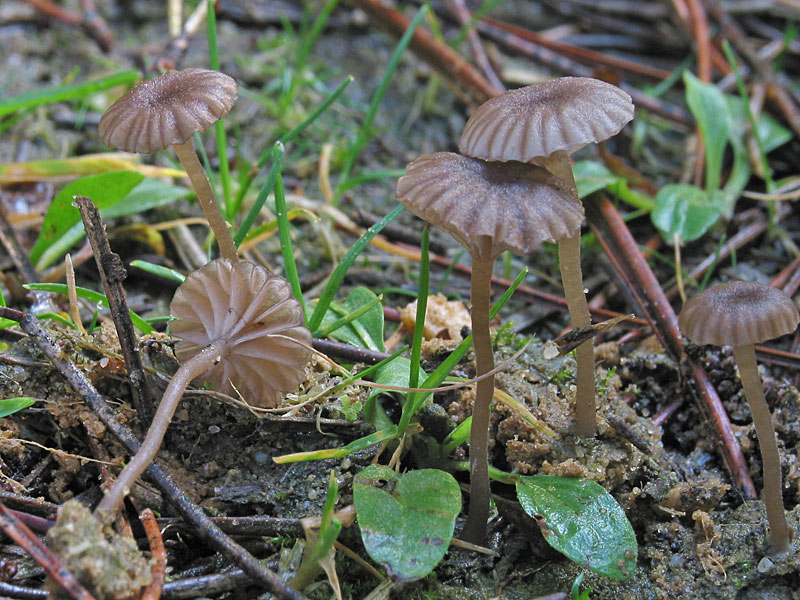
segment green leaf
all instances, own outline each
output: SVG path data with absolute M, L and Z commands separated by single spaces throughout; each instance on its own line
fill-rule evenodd
M 158 179 L 149 178 L 143 180 L 121 199 L 114 204 L 100 203 L 94 202 L 99 209 L 101 217 L 106 220 L 112 219 L 139 213 L 150 209 L 169 204 L 192 193 L 189 189 L 183 187 L 170 185 Z M 43 251 L 38 260 L 37 269 L 43 269 L 57 261 L 75 244 L 84 237 L 84 227 L 79 218 L 79 211 L 70 205 L 78 219 Z M 114 172 L 107 175 L 118 175 L 122 172 Z M 73 201 L 70 195 L 70 203 Z
M 385 466 L 373 465 L 360 472 L 354 479 L 353 491 L 354 503 L 364 545 L 371 557 L 386 568 L 389 576 L 393 581 L 410 582 L 426 576 L 441 561 L 449 546 L 454 529 L 455 519 L 461 509 L 461 492 L 458 484 L 450 474 L 436 469 L 423 469 L 400 474 Z
M 405 357 L 399 357 L 377 370 L 374 379 L 375 383 L 399 387 L 410 387 L 410 378 L 411 360 Z M 388 416 L 375 404 L 379 395 L 387 393 L 388 390 L 374 389 L 370 392 L 365 405 L 364 418 L 368 420 L 377 428 L 384 428 L 388 426 L 386 420 Z M 419 368 L 418 381 L 424 381 L 429 376 L 423 369 Z
M 632 527 L 621 507 L 605 489 L 594 481 L 577 478 L 538 475 L 520 477 L 517 483 L 517 496 L 525 512 L 535 519 L 548 544 L 575 562 L 587 565 L 591 570 L 617 580 L 629 579 L 634 573 L 638 549 L 636 538 Z
M 617 182 L 619 177 L 614 174 L 603 164 L 595 161 L 584 160 L 576 162 L 573 166 L 573 173 L 579 197 L 582 199 Z
M 0 399 L 0 418 L 3 418 L 22 410 L 32 405 L 37 401 L 33 398 L 27 397 L 14 397 L 12 398 Z
M 140 77 L 137 71 L 128 70 L 82 83 L 66 85 L 38 90 L 0 100 L 0 118 L 24 108 L 31 108 L 50 103 L 78 99 L 83 100 L 92 94 L 118 85 L 131 83 Z
M 651 215 L 653 222 L 662 233 L 666 241 L 672 242 L 675 233 L 683 241 L 693 241 L 702 236 L 718 219 L 726 207 L 724 196 L 720 191 L 715 191 L 711 199 L 704 190 L 688 184 L 669 184 L 660 189 L 655 198 L 655 206 Z
M 47 249 L 59 243 L 66 232 L 74 225 L 80 222 L 80 215 L 78 209 L 72 206 L 73 196 L 80 195 L 90 197 L 99 209 L 115 204 L 120 201 L 137 185 L 141 182 L 144 176 L 134 171 L 119 171 L 84 177 L 74 181 L 67 185 L 56 195 L 46 213 L 40 234 L 30 254 L 31 261 L 35 263 L 37 270 L 42 270 L 51 264 L 55 258 L 46 264 L 40 260 Z
M 319 329 L 324 329 L 333 324 L 343 316 L 356 311 L 365 305 L 372 304 L 371 308 L 348 323 L 331 332 L 328 336 L 359 347 L 381 352 L 385 351 L 383 338 L 384 326 L 383 308 L 375 294 L 369 289 L 362 287 L 357 287 L 339 305 L 331 304 L 323 318 Z
M 701 81 L 689 71 L 685 70 L 683 77 L 686 88 L 686 98 L 688 106 L 695 117 L 703 137 L 706 155 L 706 190 L 710 192 L 719 188 L 721 176 L 723 154 L 731 133 L 731 118 L 725 96 L 715 85 Z

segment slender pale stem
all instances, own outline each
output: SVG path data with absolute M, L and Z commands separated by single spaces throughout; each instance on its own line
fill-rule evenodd
M 763 499 L 765 504 L 770 531 L 769 536 L 771 551 L 777 555 L 790 551 L 790 535 L 785 515 L 782 497 L 782 475 L 776 437 L 772 424 L 770 412 L 763 393 L 761 380 L 757 368 L 753 344 L 734 347 L 734 355 L 739 371 L 746 398 L 749 404 L 758 439 L 762 459 L 763 475 Z
M 238 262 L 238 254 L 229 229 L 223 218 L 207 176 L 197 156 L 192 138 L 183 144 L 173 144 L 174 149 L 188 176 L 195 190 L 198 200 L 211 229 L 216 237 L 222 257 Z
M 470 500 L 467 520 L 462 535 L 463 539 L 473 544 L 482 544 L 485 538 L 489 511 L 490 493 L 488 469 L 488 433 L 490 414 L 490 406 L 494 389 L 494 375 L 478 381 L 472 416 L 469 453 L 470 465 Z M 471 280 L 471 312 L 473 341 L 476 364 L 476 375 L 480 377 L 494 368 L 494 360 L 489 325 L 491 279 L 494 260 L 490 251 L 491 241 L 487 235 L 483 240 L 482 256 L 473 256 Z
M 575 236 L 561 240 L 558 245 L 562 282 L 573 328 L 591 326 L 591 319 L 583 284 L 580 257 L 580 231 Z M 594 437 L 596 429 L 595 381 L 593 337 L 576 348 L 577 373 L 576 378 L 576 434 L 585 437 Z M 569 185 L 573 194 L 577 199 L 577 190 L 568 154 L 560 150 L 542 161 L 546 168 Z
M 217 341 L 206 347 L 199 353 L 185 362 L 174 375 L 163 396 L 146 436 L 139 449 L 130 461 L 123 469 L 111 488 L 94 511 L 103 520 L 110 519 L 121 504 L 124 498 L 140 475 L 145 471 L 157 454 L 171 419 L 186 388 L 192 380 L 201 375 L 224 357 L 227 346 L 226 342 Z

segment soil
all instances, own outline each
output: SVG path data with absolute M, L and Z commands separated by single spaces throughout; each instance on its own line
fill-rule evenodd
M 619 329 L 597 341 L 598 434 L 589 440 L 573 436 L 574 360 L 552 355 L 548 341 L 568 325 L 567 315 L 514 299 L 501 316 L 517 325 L 496 335 L 496 363 L 511 359 L 532 334 L 538 337 L 497 376 L 497 386 L 521 403 L 552 431 L 544 434 L 502 404 L 494 409 L 490 433 L 492 465 L 507 472 L 587 477 L 603 485 L 622 506 L 634 528 L 639 546 L 637 569 L 629 581 L 615 582 L 571 562 L 550 548 L 532 520 L 520 512 L 512 487 L 494 483 L 499 514 L 490 522 L 492 556 L 452 548 L 433 573 L 421 581 L 392 587 L 383 598 L 528 599 L 569 590 L 580 573 L 593 599 L 800 599 L 800 541 L 794 539 L 792 552 L 780 558 L 767 554 L 764 504 L 744 498 L 733 485 L 682 371 L 651 336 L 618 345 Z M 266 515 L 291 520 L 320 514 L 331 470 L 340 484 L 339 508 L 352 504 L 352 477 L 376 458 L 376 447 L 340 458 L 277 465 L 271 458 L 291 453 L 338 447 L 372 431 L 355 409 L 370 390 L 356 386 L 293 411 L 290 416 L 256 414 L 201 389 L 187 394 L 171 425 L 159 459 L 190 497 L 212 515 Z M 98 500 L 101 461 L 118 465 L 126 457 L 121 445 L 30 341 L 7 331 L 0 361 L 0 395 L 36 397 L 35 406 L 0 421 L 0 452 L 4 491 L 61 505 L 73 497 L 90 504 Z M 256 161 L 263 144 L 298 121 L 348 73 L 356 76 L 343 101 L 328 112 L 289 152 L 284 172 L 288 191 L 319 201 L 322 195 L 317 170 L 321 145 L 332 144 L 334 174 L 390 58 L 395 42 L 349 6 L 338 7 L 315 47 L 295 106 L 277 118 L 252 95 L 243 93 L 229 120 L 236 128 L 235 161 Z M 0 52 L 5 75 L 0 81 L 5 96 L 63 84 L 75 68 L 81 81 L 122 69 L 149 66 L 168 38 L 162 3 L 97 2 L 114 31 L 114 49 L 106 56 L 79 29 L 49 21 L 26 4 L 11 2 L 0 5 Z M 396 169 L 425 152 L 453 150 L 470 109 L 448 86 L 433 87 L 430 67 L 406 54 L 377 115 L 376 138 L 359 159 L 359 170 Z M 223 3 L 219 24 L 221 67 L 249 89 L 272 94 L 298 43 L 260 3 L 242 3 L 258 13 L 243 19 L 235 5 Z M 117 92 L 99 94 L 83 103 L 57 104 L 33 110 L 0 137 L 0 163 L 106 152 L 95 131 L 99 114 Z M 794 370 L 766 366 L 762 374 L 783 460 L 784 502 L 790 527 L 800 532 L 800 397 Z M 140 432 L 113 336 L 105 330 L 88 337 L 52 325 L 63 351 L 114 405 L 119 420 Z M 706 367 L 732 421 L 757 490 L 762 488 L 759 446 L 730 351 L 704 348 L 694 350 Z M 347 277 L 340 298 L 355 286 L 388 287 L 385 304 L 402 308 L 408 301 L 396 288 L 415 290 L 416 264 L 370 248 Z M 301 279 L 315 285 L 355 240 L 325 224 L 297 222 L 295 247 Z M 653 158 L 633 165 L 646 175 L 666 184 L 684 161 L 686 131 L 674 131 L 659 125 L 641 130 Z M 711 281 L 743 274 L 764 282 L 791 260 L 778 235 L 741 250 L 733 267 L 726 262 Z M 599 249 L 587 239 L 584 264 L 589 289 L 608 291 L 609 309 L 638 312 Z M 438 393 L 423 418 L 425 430 L 440 439 L 471 413 L 472 391 Z M 165 531 L 172 576 L 217 565 L 188 530 Z M 147 316 L 164 315 L 173 289 L 132 271 L 125 284 L 132 309 Z M 526 284 L 560 295 L 554 249 L 496 266 L 498 274 L 531 266 Z M 358 186 L 344 197 L 341 209 L 383 215 L 394 206 L 393 179 Z M 164 216 L 147 213 L 108 224 L 112 247 L 127 261 L 153 257 L 152 249 L 116 233 L 121 225 L 154 223 Z M 336 563 L 346 598 L 363 599 L 379 584 L 362 567 L 339 554 Z M 62 184 L 7 187 L 0 192 L 17 212 L 38 211 Z M 153 387 L 162 391 L 177 365 L 168 343 L 149 343 L 144 355 Z M 42 570 L 7 542 L 0 556 L 18 567 L 11 584 L 41 588 Z M 286 402 L 297 403 L 338 382 L 322 361 L 307 367 L 307 382 Z M 504 3 L 501 16 L 523 14 L 536 31 L 558 23 L 559 16 L 543 7 Z M 716 250 L 724 227 L 685 248 L 683 259 L 689 268 Z M 244 541 L 270 561 L 288 553 L 294 541 L 277 536 Z M 201 31 L 190 44 L 180 66 L 207 66 L 207 45 Z M 145 485 L 131 491 L 139 506 L 172 514 L 155 489 Z M 2 258 L 6 295 L 11 305 L 25 308 L 11 262 Z M 776 174 L 787 175 L 800 147 L 795 139 L 775 157 Z M 77 269 L 78 285 L 100 289 L 93 261 Z M 257 246 L 269 264 L 282 263 L 276 235 Z M 468 298 L 467 282 L 453 274 L 443 290 L 452 298 Z M 426 353 L 425 369 L 433 368 L 449 342 L 436 338 Z M 452 259 L 460 250 L 446 234 L 434 230 L 431 237 Z M 355 526 L 343 531 L 341 541 L 366 558 Z M 630 223 L 637 240 L 647 240 L 655 230 L 647 218 Z M 678 398 L 684 402 L 663 425 L 653 425 L 653 416 Z M 243 587 L 218 598 L 265 598 L 256 587 Z M 782 223 L 784 234 L 798 242 L 800 225 L 794 213 Z M 296 28 L 303 10 L 290 3 L 276 3 Z M 396 398 L 387 393 L 381 400 L 390 416 L 400 414 Z M 180 216 L 198 215 L 195 205 L 180 201 L 173 208 Z M 656 262 L 658 280 L 669 281 L 674 267 Z M 329 586 L 306 590 L 310 598 L 331 598 Z M 168 246 L 164 264 L 182 266 L 173 246 Z M 454 374 L 473 375 L 471 357 L 465 358 Z M 37 231 L 20 228 L 21 242 L 29 248 Z M 205 137 L 212 164 L 218 164 L 213 136 Z M 406 212 L 397 221 L 419 231 L 419 224 Z M 512 59 L 497 54 L 494 58 L 511 73 Z M 526 62 L 527 76 L 542 75 L 542 69 Z M 404 467 L 425 466 L 416 452 Z M 443 271 L 433 271 L 433 289 L 442 281 Z M 155 157 L 157 164 L 170 164 L 166 154 Z M 734 217 L 727 226 L 732 230 L 744 222 Z M 626 132 L 619 151 L 633 143 Z M 764 207 L 743 202 L 742 211 Z M 78 1 L 63 4 L 79 11 Z M 455 458 L 467 458 L 464 446 Z

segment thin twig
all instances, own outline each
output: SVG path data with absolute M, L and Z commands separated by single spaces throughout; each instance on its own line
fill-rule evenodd
M 162 589 L 165 581 L 167 564 L 167 556 L 160 529 L 152 510 L 146 509 L 140 514 L 140 519 L 146 533 L 152 557 L 151 561 L 152 565 L 151 570 L 152 578 L 150 583 L 142 593 L 140 600 L 160 600 L 162 593 Z
M 485 51 L 478 35 L 474 27 L 470 27 L 467 36 L 470 44 L 470 48 L 475 62 L 480 68 L 487 79 L 497 90 L 504 90 L 505 87 L 492 66 Z M 450 5 L 452 10 L 462 27 L 470 23 L 472 16 L 466 4 L 465 0 L 451 0 Z
M 274 572 L 266 568 L 254 557 L 221 531 L 198 506 L 189 501 L 188 496 L 172 479 L 169 475 L 156 464 L 151 464 L 145 472 L 177 508 L 178 512 L 196 528 L 195 532 L 200 538 L 250 575 L 255 582 L 269 590 L 279 598 L 287 600 L 304 600 L 305 596 L 293 589 Z M 64 357 L 63 353 L 44 327 L 35 317 L 24 315 L 20 322 L 22 329 L 32 337 L 42 351 L 61 372 L 76 392 L 82 396 L 106 426 L 122 443 L 131 454 L 135 454 L 140 446 L 140 442 L 129 429 L 119 423 L 105 400 L 76 365 Z
M 137 345 L 137 338 L 130 315 L 124 289 L 122 283 L 128 275 L 120 257 L 111 250 L 99 212 L 90 198 L 83 196 L 75 196 L 74 203 L 80 211 L 87 237 L 91 244 L 97 266 L 109 304 L 109 310 L 115 325 L 131 388 L 133 404 L 143 425 L 149 425 L 153 416 L 153 401 L 149 391 Z
M 678 365 L 685 359 L 676 315 L 651 269 L 639 250 L 636 242 L 616 209 L 608 199 L 599 194 L 584 200 L 587 218 L 598 239 L 650 323 L 665 351 Z M 702 365 L 688 357 L 688 363 L 697 385 L 698 406 L 712 426 L 722 456 L 735 484 L 746 498 L 756 498 L 755 489 L 749 474 L 741 447 L 718 395 Z
M 32 557 L 63 590 L 74 600 L 94 600 L 93 596 L 82 586 L 71 572 L 65 567 L 56 554 L 44 545 L 35 534 L 10 511 L 4 504 L 0 503 L 0 529 Z

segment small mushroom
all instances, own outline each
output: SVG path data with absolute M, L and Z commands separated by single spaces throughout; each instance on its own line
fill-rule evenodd
M 575 199 L 578 195 L 568 155 L 589 143 L 595 143 L 616 135 L 633 116 L 634 108 L 629 95 L 615 86 L 592 78 L 566 77 L 506 92 L 492 98 L 479 107 L 464 126 L 458 149 L 466 155 L 491 161 L 537 161 L 568 184 Z M 583 285 L 580 263 L 580 230 L 572 236 L 562 239 L 558 245 L 562 280 L 573 327 L 591 327 L 591 321 Z M 577 348 L 576 432 L 581 436 L 592 437 L 596 429 L 593 340 L 589 340 Z
M 233 78 L 221 72 L 199 68 L 190 68 L 179 71 L 171 71 L 139 84 L 126 93 L 107 109 L 99 122 L 98 133 L 105 144 L 127 152 L 149 153 L 172 146 L 185 169 L 196 192 L 198 200 L 217 240 L 223 257 L 236 261 L 238 255 L 231 234 L 221 214 L 208 179 L 195 151 L 192 137 L 195 132 L 203 131 L 230 111 L 237 98 L 237 87 Z
M 407 166 L 406 173 L 397 183 L 397 197 L 408 209 L 420 218 L 449 232 L 469 251 L 472 257 L 471 290 L 471 316 L 477 375 L 482 376 L 495 368 L 489 326 L 491 280 L 495 258 L 506 249 L 519 256 L 529 253 L 545 241 L 553 242 L 566 236 L 574 236 L 585 216 L 580 202 L 571 196 L 565 183 L 542 168 L 518 161 L 505 164 L 488 162 L 452 153 L 435 153 L 421 156 Z M 494 376 L 489 376 L 478 381 L 470 437 L 470 505 L 463 538 L 474 543 L 482 543 L 489 513 L 488 442 L 489 409 L 494 389 Z
M 800 321 L 800 315 L 792 298 L 780 290 L 759 283 L 736 281 L 719 285 L 696 295 L 687 301 L 679 317 L 681 332 L 695 344 L 732 345 L 745 394 L 751 410 L 761 451 L 763 467 L 763 494 L 770 531 L 769 535 L 771 550 L 779 555 L 790 550 L 790 534 L 785 516 L 782 497 L 782 477 L 776 437 L 757 368 L 754 345 L 793 332 Z
M 109 517 L 117 508 L 130 488 L 156 455 L 175 410 L 187 386 L 194 380 L 211 382 L 215 390 L 226 393 L 239 393 L 255 406 L 274 407 L 283 395 L 297 388 L 304 378 L 304 367 L 310 355 L 312 336 L 305 325 L 302 307 L 293 297 L 289 283 L 262 266 L 220 258 L 191 273 L 177 291 L 169 308 L 175 320 L 170 323 L 171 332 L 181 340 L 175 348 L 181 365 L 166 390 L 140 449 L 125 467 L 111 489 L 98 506 L 96 513 Z

